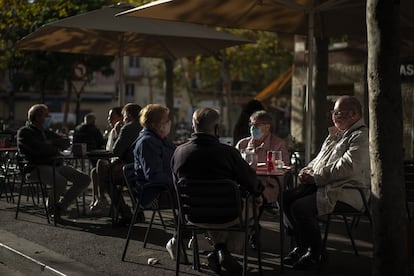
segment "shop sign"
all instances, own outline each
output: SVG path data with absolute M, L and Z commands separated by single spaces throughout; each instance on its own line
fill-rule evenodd
M 401 81 L 406 82 L 414 82 L 414 61 L 407 61 L 400 64 L 400 71 Z

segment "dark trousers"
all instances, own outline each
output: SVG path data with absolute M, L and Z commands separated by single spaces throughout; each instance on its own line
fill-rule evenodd
M 317 212 L 316 195 L 317 187 L 313 184 L 304 184 L 292 190 L 286 190 L 284 193 L 284 201 L 283 201 L 285 213 L 293 228 L 292 230 L 295 241 L 298 247 L 305 249 L 310 247 L 313 253 L 317 254 L 321 254 L 321 244 L 322 244 L 319 224 L 317 218 Z

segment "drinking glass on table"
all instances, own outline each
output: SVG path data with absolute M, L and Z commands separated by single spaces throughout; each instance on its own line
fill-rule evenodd
M 282 157 L 282 152 L 280 151 L 274 151 L 274 156 L 275 156 L 274 160 L 275 166 L 278 170 L 279 169 L 283 168 L 284 164 Z
M 241 153 L 243 158 L 252 168 L 252 169 L 256 170 L 257 166 L 257 164 L 258 160 L 257 155 L 254 148 L 247 148 Z

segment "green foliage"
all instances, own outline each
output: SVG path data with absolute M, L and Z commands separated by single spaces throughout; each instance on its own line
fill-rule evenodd
M 238 80 L 246 84 L 244 87 L 246 93 L 254 93 L 262 89 L 290 67 L 292 63 L 292 56 L 289 51 L 281 45 L 277 34 L 263 31 L 239 30 L 225 30 L 233 34 L 250 40 L 257 43 L 252 43 L 228 48 L 222 51 L 220 55 L 206 57 L 202 56 L 197 57 L 196 62 L 196 70 L 199 74 L 200 79 L 202 79 L 203 87 L 213 89 L 220 87 L 223 71 L 223 61 L 225 60 L 229 67 L 231 80 Z
M 114 57 L 89 56 L 47 52 L 34 52 L 18 51 L 14 48 L 14 44 L 24 36 L 34 31 L 44 24 L 58 20 L 63 18 L 99 8 L 103 6 L 116 3 L 116 1 L 101 0 L 77 1 L 58 0 L 8 1 L 0 0 L 0 70 L 8 70 L 10 80 L 12 81 L 14 90 L 28 90 L 29 88 L 54 91 L 62 88 L 64 80 L 71 77 L 72 67 L 72 63 L 81 61 L 85 63 L 90 71 L 90 77 L 93 71 L 99 71 L 106 75 L 110 75 L 114 72 L 110 65 Z

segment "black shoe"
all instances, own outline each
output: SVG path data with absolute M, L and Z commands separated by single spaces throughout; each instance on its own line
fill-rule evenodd
M 283 258 L 283 264 L 286 265 L 291 266 L 295 264 L 300 258 L 304 253 L 304 250 L 298 247 L 295 247 L 287 256 Z
M 250 248 L 255 250 L 257 248 L 256 241 L 256 234 L 254 234 L 250 236 L 249 239 L 249 244 Z
M 221 268 L 217 251 L 212 251 L 214 252 L 210 252 L 207 256 L 207 266 L 213 271 L 217 274 L 220 274 L 221 270 Z
M 220 265 L 225 271 L 231 275 L 241 275 L 243 269 L 239 262 L 226 250 L 225 249 L 221 249 L 217 251 L 217 253 Z
M 321 262 L 321 255 L 319 254 L 315 254 L 310 250 L 309 250 L 304 254 L 299 258 L 299 259 L 293 266 L 294 269 L 297 270 L 309 270 L 313 269 L 318 268 Z

